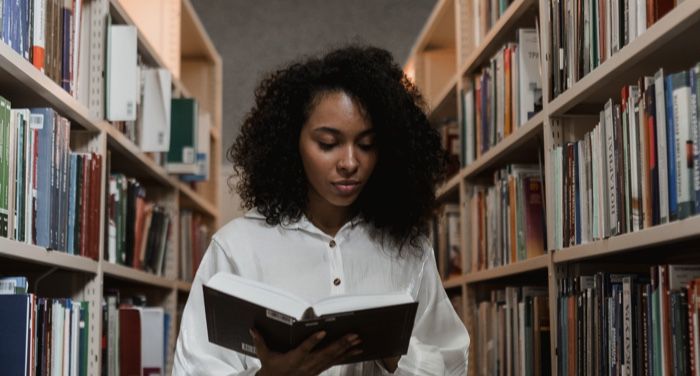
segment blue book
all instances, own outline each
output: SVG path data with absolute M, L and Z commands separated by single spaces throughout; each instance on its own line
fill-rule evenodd
M 2 373 L 5 375 L 24 375 L 29 374 L 28 365 L 30 333 L 29 329 L 31 310 L 31 296 L 26 294 L 20 294 L 18 295 L 0 295 L 0 339 L 0 364 L 2 364 Z
M 673 104 L 673 90 L 672 75 L 666 75 L 664 88 L 666 112 L 666 128 L 667 150 L 668 182 L 669 210 L 669 221 L 674 220 L 678 218 L 678 201 L 676 181 L 677 177 L 676 165 L 675 138 L 675 132 Z
M 53 153 L 54 138 L 55 112 L 49 108 L 36 108 L 31 110 L 31 127 L 38 129 L 38 156 L 36 164 L 37 194 L 35 212 L 35 232 L 36 236 L 35 243 L 38 247 L 53 248 L 51 242 L 51 214 L 52 202 L 51 187 L 53 178 L 52 175 Z
M 694 161 L 693 166 L 693 170 L 694 174 L 693 178 L 695 207 L 693 212 L 696 214 L 700 214 L 700 94 L 698 80 L 698 76 L 700 73 L 700 63 L 689 70 L 691 93 L 691 125 L 693 137 L 693 146 L 694 144 L 693 157 Z
M 68 206 L 67 241 L 66 253 L 77 254 L 75 247 L 75 223 L 76 219 L 77 191 L 76 187 L 77 183 L 76 181 L 77 167 L 77 161 L 78 155 L 74 153 L 70 153 L 70 178 L 69 189 Z
M 18 51 L 25 59 L 29 60 L 30 58 L 29 51 L 30 53 L 30 41 L 31 37 L 30 32 L 30 0 L 17 0 L 18 9 L 17 10 L 18 17 L 17 24 L 17 29 L 18 35 L 17 37 Z
M 12 47 L 11 34 L 12 36 L 12 13 L 14 6 L 14 1 L 3 1 L 2 6 L 2 41 L 11 47 Z

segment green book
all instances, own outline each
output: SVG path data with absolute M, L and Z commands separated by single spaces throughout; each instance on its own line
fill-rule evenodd
M 9 187 L 10 181 L 9 177 L 10 171 L 10 150 L 9 146 L 10 136 L 10 128 L 11 106 L 9 101 L 0 96 L 0 236 L 4 237 L 8 237 L 9 225 Z
M 198 171 L 196 157 L 198 106 L 195 100 L 187 98 L 177 98 L 172 100 L 171 105 L 171 127 L 170 146 L 167 155 L 166 169 L 169 173 L 178 174 L 196 174 Z

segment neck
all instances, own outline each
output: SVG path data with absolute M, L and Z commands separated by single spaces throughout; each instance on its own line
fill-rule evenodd
M 316 192 L 310 192 L 307 207 L 305 213 L 308 219 L 318 228 L 325 233 L 333 237 L 335 236 L 340 229 L 347 221 L 351 219 L 352 211 L 351 207 L 341 207 L 335 206 L 323 199 Z

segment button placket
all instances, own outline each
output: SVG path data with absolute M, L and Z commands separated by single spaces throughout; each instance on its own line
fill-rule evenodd
M 339 245 L 335 240 L 336 239 L 331 239 L 328 244 L 328 249 L 330 256 L 331 260 L 330 265 L 330 271 L 331 295 L 337 295 L 342 293 L 345 291 L 344 282 L 343 268 L 342 263 L 342 256 Z

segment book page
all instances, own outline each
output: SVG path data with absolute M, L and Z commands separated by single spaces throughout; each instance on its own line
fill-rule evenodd
M 333 296 L 319 300 L 312 307 L 314 313 L 318 316 L 322 316 L 328 314 L 378 308 L 396 305 L 410 303 L 414 301 L 412 297 L 407 293 L 397 293 L 393 294 L 359 295 L 343 295 Z
M 205 285 L 211 288 L 232 296 L 295 318 L 300 320 L 310 305 L 302 299 L 292 294 L 285 291 L 266 284 L 227 273 L 216 273 Z

